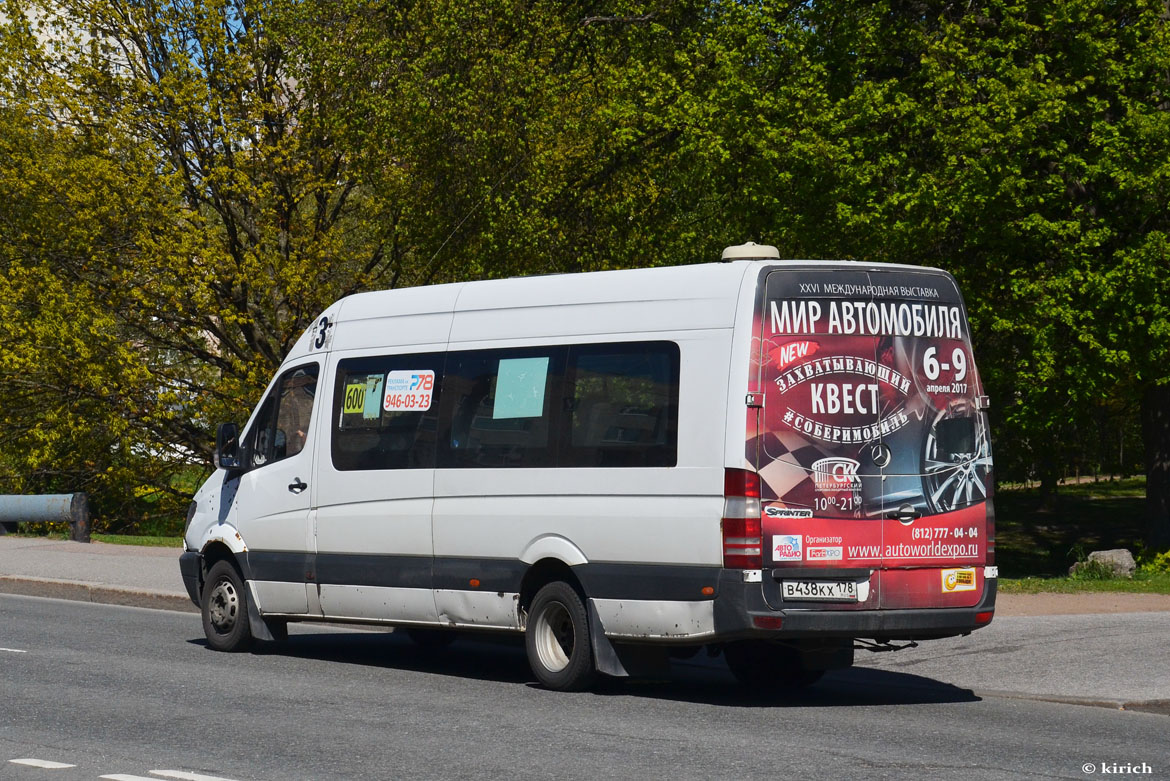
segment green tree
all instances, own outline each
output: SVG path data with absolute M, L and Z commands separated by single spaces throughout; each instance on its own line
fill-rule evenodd
M 85 137 L 57 124 L 20 93 L 25 81 L 8 82 L 15 70 L 0 69 L 6 99 L 0 105 L 0 266 L 0 452 L 0 490 L 19 493 L 89 491 L 95 514 L 138 523 L 182 500 L 168 479 L 175 460 L 173 445 L 143 434 L 144 421 L 165 428 L 169 412 L 164 405 L 147 408 L 146 397 L 165 393 L 151 380 L 155 351 L 130 342 L 126 331 L 97 293 L 78 278 L 91 264 L 105 262 L 133 229 L 140 205 L 126 200 L 121 172 L 112 169 L 104 148 L 94 151 Z M 10 27 L 2 43 L 6 55 L 18 50 L 12 37 L 23 33 Z
M 23 153 L 2 163 L 27 220 L 10 228 L 14 261 L 4 267 L 17 315 L 11 325 L 23 356 L 0 386 L 0 392 L 18 400 L 21 373 L 38 369 L 46 351 L 69 357 L 73 373 L 92 362 L 120 361 L 136 368 L 106 381 L 87 416 L 116 421 L 134 436 L 119 452 L 173 472 L 209 461 L 212 422 L 238 416 L 251 405 L 286 351 L 318 310 L 342 295 L 365 289 L 537 271 L 610 266 L 606 225 L 628 234 L 644 224 L 630 213 L 639 191 L 623 186 L 624 152 L 608 150 L 615 122 L 599 110 L 630 53 L 614 50 L 629 30 L 647 25 L 653 15 L 616 16 L 548 5 L 421 3 L 371 9 L 362 4 L 205 2 L 149 4 L 123 0 L 9 3 L 5 16 L 4 98 L 15 123 L 32 116 L 38 138 L 10 137 Z M 89 455 L 70 485 L 93 485 L 109 442 L 80 438 L 51 411 L 27 408 L 13 431 L 52 430 L 64 449 Z M 73 357 L 60 330 L 30 331 L 52 299 L 38 280 L 51 277 L 70 289 L 57 300 L 95 347 Z M 615 193 L 621 193 L 620 218 L 610 220 Z
M 312 97 L 288 77 L 283 44 L 269 31 L 270 19 L 230 2 L 161 5 L 115 1 L 94 3 L 7 4 L 4 29 L 3 97 L 9 154 L 0 165 L 12 208 L 6 212 L 4 283 L 12 293 L 11 344 L 3 384 L 14 440 L 3 443 L 16 480 L 29 484 L 22 460 L 31 436 L 58 443 L 40 460 L 54 462 L 63 450 L 81 454 L 76 470 L 56 470 L 71 488 L 101 486 L 104 462 L 115 457 L 129 470 L 151 464 L 130 496 L 164 492 L 188 464 L 209 462 L 212 422 L 238 415 L 252 404 L 287 349 L 319 309 L 340 295 L 375 284 L 388 268 L 379 203 L 348 174 L 345 155 L 336 150 Z M 46 406 L 23 408 L 17 402 L 37 387 L 59 389 Z M 125 503 L 112 499 L 97 504 L 102 515 L 126 517 Z M 156 510 L 181 517 L 179 492 Z M 28 391 L 29 372 L 39 376 Z
M 1123 416 L 1117 425 L 1143 429 L 1152 542 L 1166 545 L 1170 532 L 1167 321 L 1166 174 L 1170 154 L 1167 13 L 1162 2 L 947 2 L 940 0 L 900 0 L 886 3 L 824 0 L 814 3 L 710 4 L 698 25 L 673 31 L 689 73 L 677 80 L 660 79 L 658 92 L 616 91 L 613 112 L 631 106 L 650 134 L 665 132 L 672 142 L 655 151 L 650 169 L 662 197 L 642 216 L 661 231 L 649 254 L 684 257 L 686 245 L 702 246 L 709 257 L 722 244 L 763 235 L 793 257 L 845 257 L 942 266 L 955 273 L 967 292 L 982 367 L 995 404 L 997 455 L 1009 476 L 1037 475 L 1049 492 L 1090 447 L 1101 415 Z M 668 112 L 640 111 L 647 93 Z
M 1170 368 L 1167 339 L 1167 166 L 1170 156 L 1167 14 L 1162 2 L 922 2 L 817 2 L 806 9 L 817 60 L 828 77 L 830 104 L 811 120 L 837 152 L 827 180 L 836 202 L 836 240 L 825 243 L 841 255 L 942 265 L 957 274 L 968 293 L 981 359 L 998 408 L 998 453 L 1007 464 L 1022 452 L 1049 490 L 1075 459 L 1096 411 L 1111 405 L 1142 411 L 1152 542 L 1170 543 L 1167 409 Z
M 339 144 L 351 151 L 365 181 L 385 200 L 395 204 L 392 222 L 394 251 L 412 260 L 390 284 L 414 284 L 538 272 L 583 270 L 699 259 L 702 253 L 691 245 L 681 257 L 656 254 L 670 228 L 657 221 L 665 202 L 676 194 L 665 185 L 676 173 L 663 169 L 679 146 L 683 118 L 679 101 L 691 94 L 681 87 L 694 78 L 688 53 L 705 13 L 703 4 L 574 3 L 425 0 L 375 7 L 349 0 L 342 2 L 293 3 L 297 26 L 294 73 L 300 83 L 328 76 L 332 80 L 313 89 L 326 103 Z
M 1153 0 L 820 0 L 816 3 L 531 2 L 416 0 L 379 7 L 356 1 L 7 2 L 0 89 L 6 334 L 19 345 L 1 364 L 0 395 L 22 400 L 33 375 L 49 388 L 74 378 L 92 408 L 63 401 L 50 413 L 23 402 L 6 419 L 0 466 L 17 473 L 35 436 L 62 436 L 44 464 L 70 451 L 120 453 L 127 463 L 177 449 L 206 464 L 212 421 L 240 416 L 318 309 L 346 292 L 460 279 L 708 260 L 746 238 L 775 242 L 788 257 L 853 257 L 944 266 L 966 289 L 985 380 L 994 397 L 997 457 L 1007 474 L 1039 476 L 1047 489 L 1074 463 L 1105 422 L 1124 427 L 1129 414 L 1143 423 L 1152 541 L 1170 538 L 1170 316 L 1167 313 L 1168 62 L 1165 4 Z M 51 350 L 103 366 L 86 376 L 52 371 L 36 359 Z M 68 328 L 45 326 L 72 314 Z

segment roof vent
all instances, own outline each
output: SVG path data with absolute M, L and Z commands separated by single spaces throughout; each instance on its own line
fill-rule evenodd
M 724 249 L 722 256 L 722 261 L 747 260 L 778 260 L 780 256 L 776 246 L 756 244 L 752 241 L 744 244 L 731 246 Z

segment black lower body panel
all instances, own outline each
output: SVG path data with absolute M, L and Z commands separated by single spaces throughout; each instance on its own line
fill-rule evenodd
M 200 579 L 202 563 L 202 557 L 200 553 L 193 551 L 184 551 L 180 556 L 179 562 L 182 579 L 187 592 L 192 601 L 196 606 L 200 606 Z
M 715 634 L 719 639 L 746 638 L 850 637 L 880 640 L 924 640 L 967 634 L 988 624 L 995 605 L 996 582 L 988 579 L 981 602 L 974 607 L 883 610 L 867 610 L 773 609 L 765 602 L 760 583 L 745 583 L 739 570 L 723 570 L 715 606 Z

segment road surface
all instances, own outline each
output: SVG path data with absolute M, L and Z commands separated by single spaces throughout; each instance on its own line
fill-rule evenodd
M 701 658 L 677 667 L 670 681 L 612 681 L 593 692 L 569 694 L 546 691 L 534 684 L 519 643 L 462 640 L 441 653 L 422 651 L 399 634 L 295 625 L 289 643 L 275 652 L 228 655 L 206 649 L 197 615 L 0 594 L 0 779 L 65 781 L 220 778 L 235 781 L 282 781 L 286 779 L 487 778 L 954 778 L 958 779 L 1047 778 L 1083 779 L 1135 767 L 1143 778 L 1170 778 L 1170 717 L 1161 714 L 1043 701 L 1025 693 L 988 695 L 944 681 L 931 664 L 990 676 L 1005 653 L 945 648 L 934 662 L 883 669 L 867 667 L 832 674 L 802 696 L 773 701 L 740 690 L 722 667 Z M 988 648 L 1028 642 L 1028 627 L 1008 625 Z M 71 765 L 55 769 L 11 760 Z M 961 642 L 980 644 L 979 632 Z

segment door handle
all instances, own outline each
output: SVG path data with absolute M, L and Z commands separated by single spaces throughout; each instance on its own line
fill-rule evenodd
M 288 485 L 288 490 L 294 494 L 298 494 L 304 491 L 309 485 L 303 481 L 299 477 L 295 477 L 293 482 Z
M 921 512 L 917 511 L 914 507 L 908 504 L 904 504 L 897 509 L 886 514 L 887 519 L 897 520 L 902 523 L 907 524 L 913 521 L 921 516 Z

